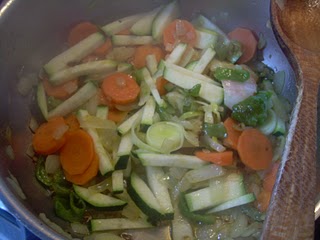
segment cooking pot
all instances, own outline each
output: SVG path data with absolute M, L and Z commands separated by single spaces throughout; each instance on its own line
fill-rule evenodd
M 75 24 L 83 20 L 89 20 L 101 25 L 122 17 L 152 9 L 165 1 L 156 0 L 152 1 L 146 0 L 133 1 L 123 0 L 112 1 L 92 0 L 53 0 L 49 1 L 37 0 L 4 0 L 0 7 L 0 77 L 1 81 L 0 96 L 1 131 L 0 162 L 0 198 L 5 204 L 11 213 L 33 233 L 41 239 L 63 239 L 63 236 L 51 228 L 39 218 L 39 213 L 45 213 L 48 218 L 66 230 L 68 225 L 54 215 L 50 195 L 36 180 L 34 176 L 34 164 L 25 154 L 31 139 L 31 134 L 28 128 L 30 116 L 30 105 L 34 99 L 29 95 L 23 96 L 17 92 L 17 84 L 20 78 L 36 78 L 42 66 L 61 51 L 69 29 Z M 278 44 L 271 28 L 270 9 L 270 2 L 265 0 L 243 0 L 239 1 L 227 0 L 183 0 L 181 4 L 183 17 L 188 18 L 199 12 L 213 18 L 222 29 L 227 32 L 238 26 L 244 26 L 250 28 L 263 35 L 267 40 L 267 45 L 264 51 L 264 62 L 276 71 L 285 70 L 285 84 L 282 94 L 296 107 L 293 112 L 288 143 L 277 180 L 278 184 L 273 193 L 272 201 L 268 213 L 262 237 L 266 239 L 285 239 L 290 235 L 294 239 L 311 238 L 313 234 L 313 213 L 315 198 L 315 170 L 306 165 L 315 161 L 315 155 L 311 154 L 307 155 L 307 159 L 293 158 L 289 160 L 299 162 L 300 174 L 288 171 L 285 164 L 292 148 L 297 152 L 298 146 L 291 146 L 290 143 L 295 133 L 296 118 L 299 112 L 304 111 L 298 107 L 302 92 L 300 77 L 297 71 L 293 71 L 292 66 L 297 70 L 298 66 L 292 58 L 288 61 Z M 7 126 L 12 129 L 14 159 L 9 158 L 6 152 L 8 143 L 6 136 L 8 135 Z M 168 229 L 161 229 L 155 239 L 169 239 Z M 15 186 L 15 180 L 21 185 L 22 193 Z M 280 184 L 286 180 L 291 179 L 291 185 Z M 315 149 L 311 140 L 311 145 L 305 148 Z M 300 135 L 302 142 L 307 136 Z

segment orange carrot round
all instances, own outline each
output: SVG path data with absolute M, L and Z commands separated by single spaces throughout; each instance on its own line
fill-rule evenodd
M 109 110 L 108 113 L 108 117 L 106 117 L 110 120 L 116 122 L 114 123 L 119 123 L 123 121 L 126 117 L 128 113 L 128 112 L 121 111 L 116 109 L 112 109 L 114 110 Z
M 240 136 L 242 132 L 237 130 L 234 126 L 236 126 L 238 123 L 234 120 L 232 118 L 228 117 L 223 123 L 227 133 L 227 137 L 223 139 L 224 146 L 225 145 L 235 150 L 237 150 L 238 141 Z
M 166 94 L 167 90 L 166 92 L 165 86 L 168 82 L 168 80 L 164 79 L 166 78 L 160 77 L 156 80 L 156 87 L 158 91 L 161 96 Z
M 80 124 L 75 114 L 72 114 L 68 115 L 65 119 L 65 121 L 69 128 L 68 131 L 71 132 L 72 132 L 76 130 L 80 129 Z
M 98 154 L 95 154 L 91 163 L 84 173 L 80 174 L 72 175 L 65 171 L 64 173 L 67 180 L 75 184 L 80 185 L 84 185 L 97 176 L 99 168 L 99 159 L 97 155 Z
M 245 63 L 251 60 L 254 56 L 256 52 L 258 43 L 256 38 L 255 38 L 254 34 L 251 30 L 244 28 L 237 28 L 228 34 L 228 35 L 230 39 L 239 41 L 241 44 L 243 53 L 239 60 L 238 59 L 237 63 Z
M 144 45 L 137 47 L 137 48 L 134 54 L 132 64 L 137 68 L 141 68 L 146 66 L 146 57 L 149 55 L 155 55 L 157 62 L 164 58 L 164 52 L 160 47 L 149 45 Z
M 68 38 L 68 42 L 69 46 L 73 46 L 79 42 L 92 34 L 97 32 L 98 31 L 98 27 L 92 23 L 90 22 L 81 22 L 74 26 L 69 33 Z
M 239 138 L 237 149 L 241 160 L 246 166 L 254 170 L 262 170 L 267 169 L 271 165 L 273 156 L 272 149 L 272 145 L 269 139 L 262 133 L 258 129 L 250 128 L 243 131 Z
M 43 83 L 44 89 L 47 95 L 50 96 L 60 99 L 64 100 L 71 96 L 78 88 L 78 79 L 71 80 L 67 82 L 57 86 L 52 85 L 48 80 L 49 79 L 44 78 L 43 81 Z
M 52 119 L 51 119 L 47 122 L 42 124 L 36 131 L 33 137 L 32 141 L 33 147 L 35 151 L 36 152 L 40 154 L 47 155 L 52 154 L 58 151 L 65 143 L 66 142 L 65 133 L 68 129 L 68 127 L 65 121 L 62 117 L 57 117 Z
M 233 153 L 232 151 L 218 152 L 213 152 L 197 151 L 196 153 L 195 151 L 195 156 L 199 158 L 204 161 L 206 161 L 222 166 L 229 166 L 233 164 Z
M 103 80 L 102 87 L 103 92 L 107 98 L 111 100 L 112 103 L 116 104 L 123 105 L 131 103 L 135 101 L 139 95 L 140 91 L 140 88 L 132 76 L 128 75 L 127 74 L 118 72 L 111 75 L 110 75 Z
M 163 33 L 163 43 L 167 51 L 172 51 L 175 45 L 181 42 L 182 43 L 186 43 L 190 45 L 192 48 L 195 44 L 196 40 L 196 33 L 195 29 L 191 23 L 185 20 L 183 20 L 177 19 L 170 23 L 165 29 Z
M 94 150 L 93 141 L 91 137 L 88 133 L 81 129 L 80 129 L 68 134 L 67 138 L 65 143 L 60 152 L 60 160 L 63 170 L 67 172 L 71 175 L 83 174 L 88 168 L 92 161 L 94 157 Z

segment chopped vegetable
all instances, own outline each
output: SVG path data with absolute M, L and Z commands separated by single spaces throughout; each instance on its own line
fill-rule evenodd
M 65 171 L 71 175 L 82 174 L 86 171 L 92 162 L 94 158 L 94 151 L 92 138 L 83 130 L 79 129 L 69 134 L 67 138 L 65 143 L 60 152 L 60 159 L 62 167 Z
M 257 49 L 257 45 L 258 43 L 256 39 L 256 38 L 251 30 L 243 28 L 237 28 L 228 34 L 228 35 L 230 39 L 239 41 L 241 44 L 242 49 L 243 53 L 241 57 L 239 58 L 238 63 L 245 63 L 250 61 L 255 55 Z
M 231 80 L 236 81 L 243 82 L 249 79 L 250 75 L 250 74 L 248 71 L 240 69 L 234 69 L 218 67 L 214 72 L 214 77 L 219 80 Z
M 69 34 L 68 38 L 68 42 L 69 46 L 73 46 L 87 37 L 94 33 L 95 33 L 99 30 L 98 27 L 90 22 L 80 22 L 72 28 Z
M 126 117 L 128 113 L 129 112 L 122 111 L 116 110 L 118 109 L 112 109 L 114 110 L 109 110 L 107 117 L 110 120 L 116 122 L 114 123 L 119 123 L 123 122 Z
M 164 29 L 163 36 L 163 43 L 167 51 L 172 51 L 173 48 L 179 43 L 186 43 L 190 45 L 191 47 L 195 45 L 196 39 L 196 34 L 195 29 L 191 23 L 185 20 L 183 20 L 177 19 L 172 22 Z
M 243 163 L 248 167 L 254 170 L 262 170 L 267 169 L 271 165 L 272 161 L 273 154 L 272 145 L 269 139 L 263 134 L 258 130 L 253 128 L 249 128 L 244 130 L 240 136 L 237 147 L 240 158 Z
M 95 154 L 92 161 L 88 167 L 83 173 L 79 174 L 69 174 L 66 170 L 65 172 L 65 176 L 68 181 L 75 184 L 82 185 L 86 184 L 87 183 L 95 177 L 97 176 L 99 169 L 99 158 L 97 154 Z
M 56 118 L 50 119 L 49 121 L 41 125 L 36 131 L 33 137 L 32 143 L 34 148 L 37 153 L 47 155 L 52 154 L 56 152 L 65 144 L 66 140 L 64 134 L 68 129 L 68 127 L 65 121 L 62 117 L 58 117 Z
M 140 92 L 140 88 L 139 86 L 133 78 L 132 76 L 122 73 L 115 73 L 111 75 L 110 75 L 103 80 L 102 87 L 103 91 L 107 98 L 110 98 L 113 103 L 122 105 L 124 104 L 128 104 L 134 102 L 137 98 Z
M 218 152 L 210 152 L 202 151 L 199 151 L 195 152 L 195 155 L 202 160 L 217 164 L 217 165 L 224 166 L 229 166 L 233 164 L 233 153 L 232 151 Z
M 56 196 L 54 199 L 54 206 L 55 212 L 58 216 L 67 221 L 72 222 L 80 222 L 83 217 L 86 207 L 86 203 L 75 194 L 71 192 L 68 198 L 64 198 Z
M 264 122 L 267 118 L 268 109 L 270 108 L 269 100 L 272 94 L 269 92 L 260 91 L 262 92 L 259 92 L 255 95 L 248 98 L 239 103 L 234 105 L 232 109 L 232 118 L 233 118 L 238 121 L 244 123 L 245 125 L 255 127 L 255 126 L 263 124 Z
M 226 129 L 224 125 L 225 124 L 219 123 L 216 124 L 204 123 L 202 129 L 205 134 L 210 136 L 211 137 L 223 138 L 226 137 L 227 131 L 226 133 Z
M 138 229 L 170 224 L 172 239 L 250 238 L 259 236 L 275 183 L 281 154 L 284 148 L 288 127 L 290 108 L 279 94 L 283 86 L 284 74 L 279 70 L 277 74 L 262 62 L 263 41 L 259 40 L 259 55 L 255 57 L 257 49 L 255 34 L 249 29 L 237 28 L 227 35 L 222 29 L 209 19 L 199 14 L 191 23 L 180 14 L 180 1 L 175 0 L 150 11 L 117 19 L 99 28 L 91 22 L 80 22 L 71 29 L 66 39 L 70 47 L 43 66 L 46 74 L 40 73 L 36 94 L 37 110 L 43 117 L 30 127 L 34 135 L 28 151 L 18 151 L 25 141 L 30 141 L 25 136 L 10 138 L 16 158 L 25 153 L 29 154 L 35 162 L 35 177 L 53 197 L 55 214 L 60 218 L 70 222 L 73 236 L 89 240 L 128 238 L 150 239 L 155 230 Z M 94 233 L 111 230 L 116 233 Z M 14 186 L 17 181 L 10 179 Z
M 237 150 L 237 149 L 239 138 L 242 132 L 238 130 L 236 126 L 239 124 L 240 123 L 238 123 L 230 117 L 228 117 L 223 123 L 226 130 L 226 136 L 223 141 L 224 145 L 225 145 L 235 150 Z
M 78 79 L 71 80 L 67 82 L 57 86 L 52 85 L 48 80 L 49 79 L 45 78 L 44 77 L 43 82 L 44 89 L 47 95 L 50 96 L 60 99 L 65 99 L 72 95 L 78 88 Z
M 150 45 L 141 45 L 143 46 L 139 46 L 135 51 L 133 58 L 132 64 L 137 68 L 141 68 L 146 66 L 146 57 L 149 55 L 154 55 L 156 58 L 157 62 L 161 62 L 159 61 L 164 58 L 164 54 L 163 50 L 159 47 Z

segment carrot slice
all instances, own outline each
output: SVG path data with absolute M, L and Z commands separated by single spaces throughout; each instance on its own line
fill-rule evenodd
M 168 82 L 168 80 L 164 79 L 166 78 L 160 77 L 156 80 L 156 87 L 158 91 L 161 96 L 166 94 L 167 90 L 166 92 L 165 86 Z
M 250 29 L 242 28 L 237 28 L 228 34 L 228 35 L 230 39 L 239 41 L 241 43 L 242 47 L 243 54 L 242 55 L 237 62 L 238 63 L 245 63 L 250 61 L 255 55 L 257 48 L 257 44 L 258 44 L 257 40 L 254 35 L 254 34 Z
M 58 151 L 65 143 L 66 142 L 65 133 L 68 129 L 68 127 L 65 121 L 62 117 L 58 117 L 56 118 L 51 119 L 47 122 L 42 124 L 36 131 L 33 137 L 32 141 L 33 147 L 35 151 L 36 152 L 40 154 L 47 155 L 52 154 Z
M 68 42 L 69 46 L 73 46 L 79 42 L 92 34 L 97 32 L 98 31 L 98 27 L 92 23 L 90 22 L 81 22 L 74 26 L 69 33 L 68 40 Z
M 99 105 L 103 105 L 108 106 L 109 110 L 112 109 L 116 108 L 115 107 L 110 98 L 109 98 L 103 93 L 102 89 L 99 89 L 98 94 L 98 103 Z
M 68 135 L 66 142 L 62 148 L 60 152 L 60 160 L 63 170 L 67 172 L 71 175 L 81 174 L 85 172 L 88 168 L 92 161 L 94 157 L 94 150 L 93 141 L 89 134 L 83 130 L 79 129 L 69 134 Z
M 105 57 L 105 56 L 112 47 L 112 43 L 110 38 L 108 38 L 105 42 L 104 44 L 97 48 L 93 51 L 93 54 L 99 57 Z
M 108 119 L 115 122 L 115 123 L 119 123 L 123 121 L 126 117 L 128 113 L 129 112 L 120 111 L 116 109 L 112 109 L 114 110 L 109 110 L 108 115 Z
M 111 75 L 110 75 L 103 80 L 102 87 L 103 92 L 106 96 L 109 99 L 115 104 L 123 105 L 131 103 L 135 101 L 139 95 L 140 91 L 140 87 L 139 86 L 136 82 L 133 77 L 124 73 L 119 72 Z
M 270 203 L 271 197 L 271 192 L 264 190 L 262 190 L 257 197 L 255 204 L 258 210 L 262 212 L 266 212 Z
M 237 150 L 238 141 L 240 136 L 242 132 L 237 130 L 234 126 L 236 126 L 238 123 L 230 117 L 229 117 L 223 122 L 224 126 L 226 129 L 227 135 L 225 139 L 224 137 L 223 144 L 235 150 Z
M 191 23 L 185 20 L 184 20 L 177 19 L 172 22 L 164 29 L 163 36 L 163 43 L 167 51 L 172 51 L 176 44 L 181 43 L 186 43 L 190 45 L 192 47 L 195 45 L 196 41 L 196 33 L 195 29 Z
M 57 86 L 52 85 L 46 77 L 45 79 L 44 77 L 43 82 L 44 89 L 47 95 L 50 96 L 60 99 L 64 100 L 71 96 L 78 88 L 78 79 L 71 80 L 67 82 Z
M 254 170 L 262 170 L 267 169 L 271 165 L 273 156 L 272 149 L 272 145 L 269 139 L 262 133 L 258 129 L 250 128 L 243 131 L 239 138 L 237 149 L 241 160 L 246 166 Z
M 263 188 L 264 190 L 272 192 L 274 186 L 276 181 L 277 174 L 279 167 L 279 162 L 276 162 L 275 164 L 274 162 L 271 168 L 266 174 L 264 177 L 263 182 Z
M 68 115 L 65 119 L 66 124 L 69 126 L 68 132 L 72 132 L 76 130 L 80 129 L 80 124 L 75 114 L 72 114 Z
M 215 164 L 222 166 L 229 166 L 233 164 L 233 153 L 232 151 L 218 152 L 213 152 L 197 151 L 196 153 L 195 151 L 195 156 L 201 159 L 202 160 L 214 163 Z
M 64 173 L 67 180 L 75 184 L 80 185 L 84 185 L 97 176 L 99 168 L 99 159 L 97 155 L 95 153 L 92 161 L 88 168 L 86 169 L 84 173 L 80 174 L 72 175 L 65 171 Z
M 149 55 L 155 55 L 157 62 L 164 58 L 164 52 L 160 47 L 149 45 L 144 45 L 137 47 L 137 48 L 134 54 L 132 64 L 137 68 L 141 68 L 146 66 L 146 57 Z

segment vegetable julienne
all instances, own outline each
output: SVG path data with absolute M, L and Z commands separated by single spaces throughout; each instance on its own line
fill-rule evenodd
M 82 22 L 71 30 L 67 40 L 71 47 L 47 63 L 44 68 L 48 75 L 46 80 L 40 81 L 36 100 L 46 120 L 35 132 L 32 144 L 37 155 L 36 178 L 55 193 L 54 207 L 57 216 L 72 223 L 79 222 L 90 225 L 93 239 L 100 234 L 102 239 L 107 233 L 94 233 L 100 231 L 135 229 L 166 225 L 171 225 L 173 240 L 191 239 L 204 234 L 197 232 L 205 226 L 215 231 L 216 236 L 223 232 L 226 237 L 247 237 L 249 229 L 252 237 L 259 237 L 263 223 L 252 215 L 252 210 L 261 217 L 267 210 L 275 181 L 283 147 L 283 141 L 287 133 L 288 110 L 281 109 L 280 101 L 273 88 L 273 72 L 269 70 L 267 76 L 254 71 L 252 66 L 264 64 L 255 59 L 257 45 L 252 30 L 237 28 L 228 35 L 202 14 L 191 20 L 181 19 L 179 3 L 175 1 L 146 13 L 122 18 L 99 28 L 91 22 Z M 60 165 L 48 173 L 45 167 L 46 156 L 53 154 Z M 227 219 L 241 218 L 246 224 L 242 227 Z M 73 89 L 64 85 L 77 82 Z M 78 80 L 66 81 L 76 75 Z M 248 65 L 236 65 L 244 62 Z

